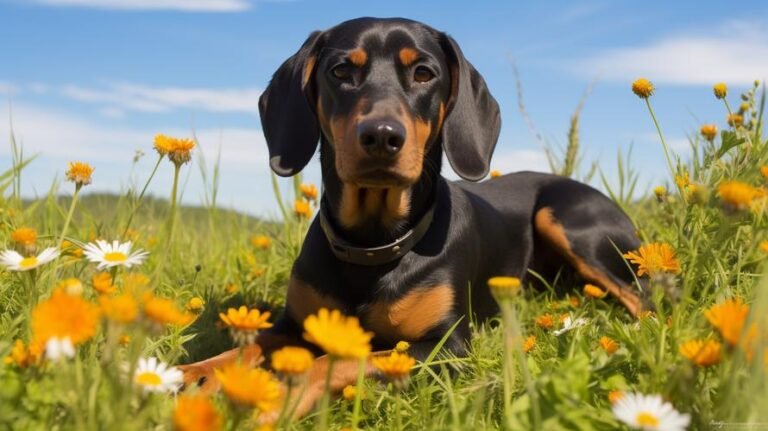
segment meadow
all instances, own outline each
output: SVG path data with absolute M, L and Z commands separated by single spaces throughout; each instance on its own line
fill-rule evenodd
M 318 210 L 318 188 L 294 176 L 290 194 L 282 194 L 274 178 L 275 197 L 282 222 L 265 222 L 216 206 L 219 172 L 195 153 L 196 141 L 160 135 L 144 149 L 157 159 L 152 175 L 119 196 L 88 196 L 89 183 L 98 181 L 99 168 L 83 160 L 70 162 L 64 182 L 55 182 L 45 199 L 28 201 L 19 196 L 26 166 L 34 162 L 11 137 L 12 160 L 0 179 L 0 300 L 0 430 L 59 430 L 432 429 L 612 430 L 617 429 L 758 429 L 768 425 L 768 279 L 764 275 L 768 246 L 768 143 L 764 134 L 766 87 L 758 82 L 740 94 L 729 92 L 725 84 L 714 84 L 712 102 L 723 106 L 723 121 L 690 132 L 690 153 L 684 159 L 669 151 L 653 108 L 653 84 L 641 78 L 631 86 L 640 103 L 648 105 L 648 129 L 656 131 L 668 165 L 658 186 L 639 198 L 637 169 L 620 153 L 616 167 L 581 169 L 577 114 L 563 152 L 550 151 L 552 172 L 599 184 L 632 217 L 644 246 L 626 256 L 654 307 L 635 319 L 594 285 L 562 286 L 563 280 L 548 280 L 546 290 L 534 290 L 503 273 L 489 283 L 503 310 L 498 319 L 486 323 L 469 318 L 473 332 L 469 357 L 455 358 L 436 352 L 424 363 L 413 363 L 403 342 L 387 361 L 376 362 L 386 378 L 361 380 L 337 398 L 325 398 L 319 409 L 304 418 L 294 418 L 284 390 L 301 391 L 305 371 L 312 361 L 302 351 L 287 351 L 274 360 L 275 374 L 234 367 L 219 370 L 224 390 L 208 398 L 190 388 L 178 394 L 180 373 L 172 365 L 200 360 L 234 346 L 246 344 L 280 312 L 291 266 L 313 214 Z M 309 338 L 336 357 L 364 359 L 370 348 L 355 319 L 335 323 L 321 314 L 305 325 Z M 206 205 L 200 209 L 179 206 L 179 176 L 196 167 L 206 183 Z M 146 197 L 147 185 L 159 174 L 175 177 L 167 200 Z M 617 168 L 618 180 L 612 183 L 603 174 Z

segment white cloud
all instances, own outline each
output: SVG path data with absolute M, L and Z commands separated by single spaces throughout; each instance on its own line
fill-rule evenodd
M 598 75 L 605 79 L 629 82 L 641 76 L 646 77 L 656 83 L 687 85 L 710 85 L 721 81 L 734 85 L 749 85 L 756 79 L 764 79 L 768 77 L 768 47 L 765 43 L 768 38 L 768 29 L 759 23 L 734 21 L 726 24 L 720 28 L 708 28 L 700 34 L 690 35 L 679 35 L 665 38 L 644 46 L 627 47 L 609 50 L 579 62 L 578 70 L 583 71 L 588 76 Z
M 147 112 L 155 113 L 171 111 L 175 109 L 193 109 L 213 112 L 246 113 L 258 116 L 258 99 L 262 92 L 260 88 L 250 87 L 224 89 L 169 87 L 154 87 L 140 84 L 122 83 L 108 84 L 102 88 L 90 88 L 73 85 L 65 86 L 61 91 L 63 95 L 77 101 L 96 104 L 111 109 L 107 114 L 115 114 L 117 110 Z
M 94 8 L 100 9 L 117 10 L 171 10 L 189 12 L 238 12 L 251 9 L 252 3 L 246 0 L 36 0 L 37 3 L 49 6 Z
M 498 148 L 491 162 L 491 169 L 501 171 L 503 174 L 521 171 L 531 171 L 548 172 L 550 171 L 546 156 L 544 152 L 540 150 L 523 149 L 500 152 Z M 453 180 L 461 179 L 459 178 L 444 155 L 442 174 L 447 178 Z

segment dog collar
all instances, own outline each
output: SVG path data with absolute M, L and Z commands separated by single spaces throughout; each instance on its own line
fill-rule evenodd
M 423 238 L 433 219 L 436 205 L 432 206 L 416 224 L 413 228 L 391 243 L 382 246 L 372 247 L 358 247 L 342 239 L 333 228 L 327 214 L 327 205 L 322 201 L 319 216 L 320 225 L 329 243 L 331 249 L 335 256 L 342 261 L 359 265 L 373 266 L 390 262 L 399 259 L 412 249 Z

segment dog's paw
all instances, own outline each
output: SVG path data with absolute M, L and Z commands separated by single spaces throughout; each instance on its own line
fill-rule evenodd
M 176 366 L 183 374 L 183 386 L 186 391 L 195 388 L 202 393 L 207 394 L 214 393 L 220 389 L 220 384 L 216 378 L 214 370 L 219 369 L 226 365 L 240 361 L 243 363 L 253 367 L 259 366 L 263 361 L 262 349 L 257 345 L 250 345 L 240 349 L 234 349 L 203 361 L 185 365 Z

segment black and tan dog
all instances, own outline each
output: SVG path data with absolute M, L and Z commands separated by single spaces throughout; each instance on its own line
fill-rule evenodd
M 281 176 L 295 175 L 310 161 L 319 144 L 324 189 L 320 212 L 308 232 L 288 286 L 285 313 L 270 330 L 263 332 L 246 356 L 249 361 L 287 344 L 302 345 L 302 321 L 323 306 L 358 317 L 365 328 L 375 333 L 374 349 L 384 353 L 400 340 L 410 341 L 412 355 L 423 360 L 458 319 L 471 313 L 481 320 L 499 311 L 486 286 L 488 278 L 502 274 L 530 280 L 530 270 L 550 277 L 563 268 L 585 281 L 602 286 L 633 314 L 640 312 L 641 301 L 630 289 L 634 277 L 620 253 L 639 246 L 632 223 L 612 201 L 588 186 L 562 177 L 525 171 L 474 184 L 486 176 L 500 129 L 499 107 L 476 69 L 468 62 L 452 38 L 421 23 L 403 19 L 360 18 L 311 34 L 302 47 L 279 68 L 260 100 L 260 113 L 274 171 Z M 183 368 L 188 381 L 209 390 L 217 388 L 211 370 L 237 357 L 231 352 Z M 327 361 L 320 357 L 313 370 L 299 412 L 307 411 L 321 392 Z M 467 317 L 454 329 L 443 348 L 459 356 L 466 352 L 470 333 Z M 336 365 L 332 385 L 337 391 L 356 380 L 357 363 Z M 447 182 L 440 174 L 443 152 L 458 175 L 471 182 Z

